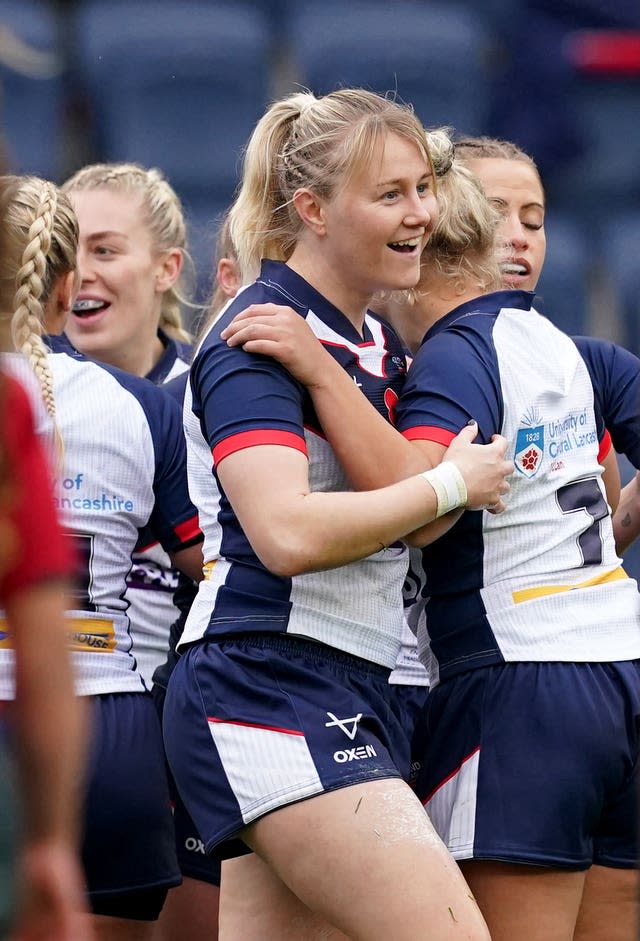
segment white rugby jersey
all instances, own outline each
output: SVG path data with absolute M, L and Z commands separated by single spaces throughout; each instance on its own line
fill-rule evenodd
M 467 511 L 449 533 L 424 550 L 427 638 L 423 620 L 418 641 L 431 684 L 471 668 L 508 661 L 613 661 L 640 657 L 640 598 L 635 581 L 627 577 L 615 552 L 610 514 L 601 480 L 600 449 L 610 446 L 609 431 L 617 448 L 640 466 L 639 361 L 629 353 L 624 361 L 618 346 L 567 337 L 532 308 L 533 294 L 516 291 L 495 293 L 464 304 L 437 322 L 428 332 L 412 364 L 397 412 L 398 429 L 409 439 L 431 440 L 447 445 L 471 417 L 478 421 L 481 441 L 488 442 L 498 431 L 508 439 L 508 455 L 516 464 L 504 514 Z M 615 374 L 619 389 L 606 388 Z
M 135 638 L 131 633 L 125 591 L 133 553 L 142 527 L 149 527 L 167 551 L 176 551 L 200 537 L 194 508 L 187 494 L 185 448 L 179 407 L 174 399 L 148 381 L 92 361 L 78 353 L 63 336 L 47 338 L 57 412 L 57 421 L 64 443 L 64 463 L 57 487 L 56 503 L 65 529 L 75 541 L 78 569 L 72 608 L 68 613 L 78 695 L 84 695 L 145 690 L 144 682 L 137 668 Z M 0 652 L 0 699 L 13 697 L 11 640 Z
M 190 493 L 198 509 L 204 537 L 205 580 L 201 582 L 179 646 L 201 639 L 266 632 L 302 635 L 391 668 L 396 662 L 402 624 L 402 586 L 407 567 L 407 550 L 400 544 L 339 568 L 285 579 L 268 571 L 255 555 L 217 478 L 216 463 L 226 455 L 249 445 L 276 444 L 297 448 L 308 456 L 310 490 L 341 491 L 351 487 L 322 431 L 307 391 L 276 361 L 229 346 L 218 335 L 225 325 L 249 304 L 267 302 L 290 305 L 300 313 L 336 360 L 343 366 L 381 414 L 389 420 L 406 374 L 406 361 L 398 336 L 375 315 L 367 314 L 362 338 L 346 317 L 285 264 L 264 261 L 259 279 L 237 295 L 208 333 L 193 359 L 184 412 Z
M 167 658 L 170 628 L 180 613 L 174 602 L 174 596 L 178 587 L 180 575 L 171 565 L 169 556 L 151 532 L 143 532 L 139 544 L 134 553 L 130 572 L 127 579 L 126 598 L 129 604 L 128 613 L 135 642 L 138 667 L 148 687 L 151 688 L 153 671 Z M 166 384 L 188 370 L 192 352 L 191 346 L 173 339 L 160 329 L 158 334 L 164 346 L 164 352 L 146 378 L 158 385 Z

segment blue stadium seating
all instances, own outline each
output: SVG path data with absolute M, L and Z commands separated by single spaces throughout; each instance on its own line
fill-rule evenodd
M 270 90 L 270 35 L 266 20 L 252 4 L 190 0 L 178 3 L 165 0 L 137 0 L 113 6 L 99 0 L 85 0 L 78 5 L 74 23 L 78 80 L 85 83 L 93 104 L 97 152 L 106 160 L 132 160 L 161 167 L 183 198 L 205 198 L 208 202 L 229 203 L 236 184 L 240 153 L 254 125 L 264 109 Z
M 599 253 L 604 261 L 614 294 L 616 306 L 622 319 L 623 328 L 622 343 L 639 356 L 640 354 L 640 267 L 638 260 L 640 249 L 640 209 L 609 213 L 605 212 L 606 219 L 601 223 L 598 247 Z
M 4 54 L 0 56 L 0 124 L 11 170 L 20 173 L 31 173 L 58 181 L 63 163 L 62 129 L 64 125 L 65 95 L 63 76 L 64 65 L 59 44 L 59 26 L 53 5 L 45 0 L 0 0 L 0 26 L 16 36 L 17 42 L 12 42 L 8 34 L 4 39 Z
M 589 311 L 593 248 L 580 221 L 567 214 L 549 211 L 544 222 L 547 239 L 547 253 L 542 275 L 537 290 L 536 307 L 564 331 L 571 335 L 581 335 L 589 332 Z
M 223 204 L 210 203 L 201 198 L 192 202 L 187 200 L 184 205 L 185 215 L 187 221 L 189 250 L 194 265 L 196 278 L 194 288 L 194 300 L 200 304 L 206 303 L 213 292 L 215 271 L 214 266 L 218 231 L 228 206 Z
M 582 151 L 576 159 L 547 178 L 549 199 L 554 202 L 581 211 L 589 220 L 600 219 L 604 213 L 631 205 L 640 206 L 640 78 L 615 78 L 582 76 L 574 81 L 563 105 L 571 113 L 582 142 Z
M 475 12 L 464 4 L 453 2 L 419 2 L 400 0 L 390 4 L 364 0 L 311 2 L 301 0 L 293 5 L 288 27 L 292 52 L 295 56 L 299 81 L 320 95 L 340 86 L 362 86 L 382 93 L 395 92 L 403 100 L 411 103 L 426 126 L 453 125 L 467 133 L 478 133 L 485 129 L 489 97 L 491 39 L 481 12 Z

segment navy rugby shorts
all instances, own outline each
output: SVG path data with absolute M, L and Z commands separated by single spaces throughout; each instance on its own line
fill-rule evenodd
M 233 640 L 195 643 L 181 656 L 170 680 L 164 710 L 164 732 L 167 757 L 181 795 L 208 851 L 223 860 L 249 851 L 240 836 L 243 828 L 271 811 L 318 794 L 375 779 L 409 776 L 409 750 L 406 737 L 390 705 L 387 669 L 313 641 L 279 635 L 254 635 Z
M 207 854 L 202 840 L 183 802 L 169 768 L 167 768 L 169 788 L 174 824 L 177 859 L 182 876 L 219 886 L 221 877 L 221 863 Z M 163 714 L 166 691 L 161 685 L 153 684 L 152 693 L 161 720 Z
M 90 900 L 95 912 L 120 917 L 152 920 L 157 917 L 168 889 L 181 883 L 181 877 L 176 857 L 175 840 L 160 723 L 151 695 L 147 693 L 116 693 L 88 697 L 92 712 L 92 740 L 82 854 Z
M 432 690 L 414 739 L 414 759 L 421 764 L 416 790 L 441 838 L 456 859 L 487 859 L 580 870 L 595 864 L 628 869 L 637 865 L 639 856 L 638 833 L 640 690 L 640 661 L 611 663 L 509 663 L 472 670 L 439 684 Z

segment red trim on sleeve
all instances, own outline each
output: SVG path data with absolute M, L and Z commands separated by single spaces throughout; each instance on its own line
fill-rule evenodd
M 604 435 L 600 442 L 598 456 L 599 463 L 603 462 L 610 452 L 612 447 L 612 440 L 609 432 L 605 429 Z
M 201 532 L 198 515 L 196 514 L 191 518 L 181 523 L 174 527 L 174 531 L 182 543 L 185 543 L 200 536 Z
M 273 445 L 289 447 L 302 452 L 307 456 L 307 450 L 304 438 L 294 433 L 270 429 L 268 430 L 258 430 L 245 432 L 233 435 L 225 439 L 211 450 L 215 464 L 219 463 L 227 456 L 243 449 L 263 445 Z
M 425 440 L 434 442 L 442 445 L 448 447 L 456 434 L 447 430 L 433 426 L 417 426 L 401 432 L 407 440 Z

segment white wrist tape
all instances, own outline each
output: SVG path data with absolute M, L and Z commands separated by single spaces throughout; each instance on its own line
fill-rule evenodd
M 467 488 L 463 477 L 456 464 L 446 460 L 433 469 L 422 473 L 418 475 L 427 481 L 432 487 L 436 495 L 437 503 L 436 519 L 455 509 L 465 505 L 467 501 Z

